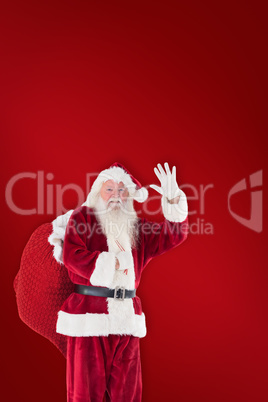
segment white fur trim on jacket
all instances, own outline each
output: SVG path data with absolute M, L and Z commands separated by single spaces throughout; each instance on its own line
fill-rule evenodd
M 132 253 L 131 251 L 121 251 L 115 256 L 118 258 L 119 262 L 119 270 L 132 269 L 134 266 L 133 258 Z
M 163 212 L 164 216 L 168 221 L 175 222 L 182 222 L 187 218 L 188 214 L 188 207 L 187 198 L 184 192 L 180 189 L 180 191 L 179 196 L 180 194 L 179 202 L 176 204 L 172 204 L 168 202 L 168 199 L 164 196 L 162 197 L 161 202 Z
M 91 313 L 81 314 L 70 314 L 59 310 L 57 323 L 56 332 L 64 335 L 77 337 L 82 336 L 108 336 L 109 334 L 130 335 L 142 338 L 146 335 L 146 330 L 145 317 L 144 312 L 140 315 L 135 314 L 121 317 L 117 315 L 113 316 L 110 314 L 95 314 Z M 116 303 L 123 303 L 127 300 L 123 302 L 117 300 Z
M 63 244 L 66 228 L 68 222 L 71 215 L 74 210 L 69 210 L 68 212 L 64 214 L 57 217 L 52 223 L 53 230 L 51 234 L 48 238 L 48 242 L 54 247 L 53 251 L 53 255 L 57 262 L 61 264 L 63 264 L 62 258 L 62 254 Z
M 90 278 L 90 281 L 93 286 L 97 286 L 110 287 L 113 281 L 115 270 L 115 265 L 116 261 L 115 254 L 114 252 L 101 252 L 98 257 L 96 261 L 95 268 Z

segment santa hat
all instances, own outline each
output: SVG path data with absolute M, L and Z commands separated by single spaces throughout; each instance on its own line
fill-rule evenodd
M 85 205 L 91 207 L 93 203 L 92 204 L 93 199 L 99 192 L 103 183 L 109 180 L 112 180 L 118 183 L 122 181 L 127 188 L 129 192 L 130 197 L 131 197 L 138 202 L 143 203 L 148 197 L 148 190 L 144 187 L 142 187 L 141 183 L 121 164 L 115 161 L 109 168 L 104 170 L 100 172 L 97 178 L 94 182 L 88 195 Z

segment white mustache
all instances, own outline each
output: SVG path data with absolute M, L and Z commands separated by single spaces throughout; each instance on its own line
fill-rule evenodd
M 121 204 L 122 205 L 123 204 L 121 199 L 119 198 L 112 198 L 108 201 L 108 205 L 112 202 L 116 202 Z

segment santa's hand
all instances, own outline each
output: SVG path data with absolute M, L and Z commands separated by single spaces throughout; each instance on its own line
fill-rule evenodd
M 118 270 L 120 269 L 120 264 L 118 259 L 116 256 L 116 260 L 115 269 Z M 124 269 L 124 274 L 128 275 L 126 274 L 128 274 L 128 269 Z
M 154 171 L 161 184 L 161 187 L 154 185 L 150 185 L 151 189 L 152 188 L 165 197 L 167 197 L 168 200 L 172 200 L 176 197 L 180 196 L 181 192 L 176 181 L 176 168 L 174 165 L 172 169 L 172 174 L 171 172 L 168 163 L 163 164 L 166 170 L 165 172 L 160 163 L 157 165 L 158 169 L 154 167 Z
M 115 261 L 116 259 L 115 268 L 117 270 L 118 270 L 120 266 L 118 258 L 116 256 Z
M 132 253 L 131 251 L 122 251 L 118 253 L 117 253 L 116 257 L 119 262 L 119 270 L 123 270 L 124 271 L 134 267 L 134 265 Z

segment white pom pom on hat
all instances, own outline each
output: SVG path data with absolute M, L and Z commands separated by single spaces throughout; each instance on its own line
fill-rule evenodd
M 145 201 L 148 197 L 148 190 L 144 187 L 142 187 L 141 183 L 121 164 L 115 161 L 109 168 L 104 170 L 100 172 L 97 178 L 92 185 L 91 192 L 93 192 L 97 190 L 101 184 L 109 180 L 113 180 L 117 182 L 123 182 L 128 189 L 130 196 L 132 196 L 134 200 L 141 203 Z

